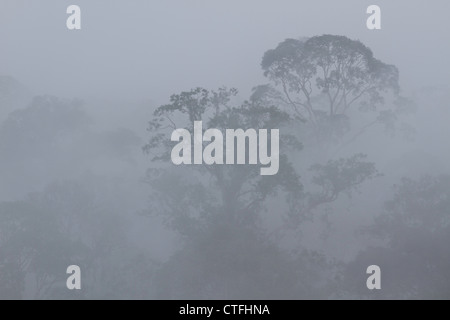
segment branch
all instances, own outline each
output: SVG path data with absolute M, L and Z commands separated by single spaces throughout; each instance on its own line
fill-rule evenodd
M 333 156 L 335 155 L 345 147 L 352 143 L 355 140 L 360 136 L 368 129 L 379 122 L 378 118 L 377 120 L 376 118 L 375 120 L 369 123 L 364 126 L 351 138 L 344 143 L 343 143 L 339 146 L 338 147 L 333 154 Z
M 290 104 L 294 107 L 294 111 L 298 114 L 302 121 L 306 121 L 306 120 L 298 109 L 297 105 L 296 104 L 291 98 L 286 87 L 285 81 L 283 79 L 282 82 L 283 90 Z M 297 103 L 305 108 L 307 107 L 302 103 L 300 102 Z
M 345 106 L 344 111 L 345 112 L 351 105 L 352 104 L 364 94 L 369 90 L 374 88 L 376 87 L 369 87 L 371 86 L 368 87 L 364 89 L 356 96 Z
M 177 127 L 173 120 L 167 115 L 164 116 L 171 122 L 172 126 L 172 127 L 175 131 L 177 128 Z

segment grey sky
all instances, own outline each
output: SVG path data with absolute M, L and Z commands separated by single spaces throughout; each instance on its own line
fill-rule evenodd
M 238 87 L 246 94 L 251 87 L 264 81 L 259 65 L 263 53 L 288 37 L 311 36 L 325 33 L 338 34 L 361 40 L 370 47 L 381 60 L 397 65 L 401 72 L 402 85 L 407 90 L 425 85 L 441 84 L 448 85 L 450 47 L 448 39 L 448 15 L 450 4 L 448 0 L 420 1 L 366 1 L 354 0 L 332 1 L 277 1 L 245 0 L 214 1 L 200 0 L 179 1 L 121 0 L 72 1 L 52 0 L 42 1 L 20 0 L 0 0 L 0 74 L 8 74 L 17 78 L 36 92 L 67 96 L 104 96 L 128 98 L 150 98 L 162 103 L 171 93 L 197 86 L 213 88 L 223 85 Z M 65 28 L 66 9 L 69 4 L 79 4 L 82 10 L 82 31 L 70 31 Z M 369 4 L 378 4 L 382 10 L 382 31 L 371 31 L 366 28 L 366 9 Z

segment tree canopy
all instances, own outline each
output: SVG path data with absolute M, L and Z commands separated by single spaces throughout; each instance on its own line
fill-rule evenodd
M 317 132 L 329 131 L 329 135 L 341 135 L 350 130 L 350 115 L 354 109 L 361 110 L 375 110 L 389 99 L 398 95 L 399 91 L 399 71 L 394 65 L 387 64 L 375 58 L 371 50 L 359 41 L 350 39 L 344 36 L 328 35 L 323 35 L 305 39 L 287 39 L 279 44 L 275 49 L 268 50 L 264 55 L 261 64 L 265 76 L 278 88 L 280 93 L 276 94 L 267 86 L 263 87 L 267 94 L 275 98 L 279 103 L 283 103 L 298 119 L 308 122 Z M 387 117 L 386 110 L 380 110 L 380 114 L 376 119 L 382 122 Z M 389 114 L 393 117 L 394 107 Z

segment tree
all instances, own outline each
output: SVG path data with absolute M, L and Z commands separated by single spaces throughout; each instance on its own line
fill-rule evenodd
M 394 195 L 385 205 L 385 212 L 378 217 L 373 225 L 368 228 L 364 229 L 366 235 L 377 238 L 386 244 L 371 247 L 361 252 L 351 264 L 347 267 L 344 279 L 348 292 L 357 292 L 362 296 L 397 299 L 448 299 L 450 295 L 450 256 L 448 248 L 450 229 L 450 176 L 446 175 L 438 176 L 425 176 L 417 180 L 403 178 L 400 184 L 396 186 Z M 367 291 L 359 284 L 363 281 L 358 270 L 371 264 L 376 264 L 380 266 L 382 271 L 382 291 L 374 295 L 367 295 Z
M 12 111 L 0 125 L 0 174 L 3 178 L 0 182 L 0 189 L 2 194 L 11 197 L 23 196 L 35 189 L 27 189 L 27 185 L 39 185 L 43 187 L 54 178 L 68 177 L 68 171 L 73 172 L 80 161 L 74 162 L 74 157 L 79 157 L 79 154 L 70 153 L 74 144 L 87 129 L 90 123 L 90 118 L 83 109 L 79 100 L 64 100 L 48 95 L 34 97 L 30 104 L 25 108 Z M 16 179 L 19 174 L 21 179 Z
M 21 83 L 12 77 L 10 76 L 0 76 L 0 121 L 7 117 L 8 114 L 16 109 L 24 107 L 31 99 L 31 94 L 29 90 Z
M 386 64 L 375 58 L 371 50 L 359 41 L 352 40 L 344 36 L 324 35 L 301 39 L 288 39 L 282 42 L 274 49 L 269 50 L 264 54 L 261 65 L 265 75 L 272 83 L 255 87 L 252 99 L 279 106 L 297 120 L 290 128 L 298 139 L 300 136 L 305 147 L 301 154 L 301 161 L 296 162 L 296 169 L 311 179 L 303 179 L 303 185 L 307 191 L 302 209 L 304 213 L 320 210 L 327 204 L 331 204 L 342 194 L 349 194 L 366 181 L 379 176 L 374 164 L 367 161 L 367 157 L 358 150 L 354 155 L 351 149 L 347 149 L 344 157 L 337 157 L 344 147 L 349 145 L 371 127 L 377 124 L 383 124 L 385 130 L 394 130 L 398 116 L 410 110 L 411 102 L 399 95 L 399 72 L 395 66 Z
M 60 220 L 37 196 L 31 196 L 28 200 L 5 203 L 0 203 L 0 230 L 2 234 L 0 241 L 0 296 L 6 299 L 16 298 L 24 298 L 26 278 L 30 279 L 27 286 L 32 293 L 32 298 L 37 299 L 52 297 L 52 291 L 56 284 L 64 282 L 65 270 L 70 264 L 71 259 L 76 259 L 83 250 L 81 245 L 67 237 L 58 224 Z
M 50 148 L 55 146 L 59 140 L 67 135 L 86 129 L 90 122 L 89 118 L 82 108 L 82 102 L 79 100 L 65 101 L 53 96 L 38 96 L 33 98 L 32 102 L 25 109 L 19 109 L 11 113 L 8 117 L 2 124 L 0 128 L 0 147 L 2 147 L 2 153 L 8 154 L 22 149 L 27 150 L 43 152 L 42 147 Z
M 307 270 L 302 275 L 309 284 L 302 286 L 292 279 L 297 278 L 299 270 L 297 260 L 279 248 L 268 235 L 264 227 L 262 214 L 270 203 L 278 208 L 275 213 L 282 215 L 284 211 L 298 211 L 298 202 L 303 196 L 301 184 L 285 153 L 281 155 L 279 173 L 273 176 L 261 176 L 257 165 L 221 165 L 182 167 L 158 165 L 158 169 L 150 169 L 147 180 L 153 188 L 151 212 L 161 214 L 169 227 L 176 231 L 183 238 L 184 244 L 179 250 L 163 267 L 158 277 L 159 295 L 166 298 L 204 298 L 208 297 L 235 298 L 291 297 L 306 296 L 308 288 L 314 291 L 314 286 L 307 276 Z M 144 149 L 154 161 L 170 163 L 170 152 L 174 143 L 170 141 L 170 132 L 180 127 L 192 130 L 193 121 L 203 121 L 204 128 L 231 129 L 241 129 L 284 128 L 291 120 L 289 116 L 274 106 L 248 101 L 233 107 L 231 103 L 237 91 L 223 88 L 216 91 L 198 88 L 172 95 L 169 104 L 157 108 L 149 127 L 152 137 Z M 300 148 L 300 144 L 294 136 L 282 135 L 280 150 Z M 308 260 L 307 253 L 301 258 Z
M 344 36 L 324 35 L 305 39 L 288 39 L 281 43 L 274 49 L 269 50 L 265 53 L 261 64 L 265 75 L 280 91 L 266 85 L 258 87 L 259 95 L 265 95 L 285 105 L 300 120 L 307 123 L 312 129 L 317 137 L 327 140 L 334 137 L 341 137 L 350 131 L 352 125 L 350 115 L 354 109 L 365 110 L 374 110 L 386 103 L 386 98 L 391 100 L 392 106 L 378 111 L 378 115 L 364 125 L 357 125 L 359 131 L 364 130 L 377 123 L 383 123 L 389 125 L 395 120 L 396 115 L 405 104 L 405 100 L 398 97 L 399 89 L 399 73 L 396 67 L 382 62 L 375 58 L 371 50 L 359 41 L 352 40 Z

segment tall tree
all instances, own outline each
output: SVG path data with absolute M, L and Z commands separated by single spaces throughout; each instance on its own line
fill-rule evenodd
M 300 289 L 298 283 L 290 281 L 297 273 L 294 260 L 278 248 L 266 234 L 262 221 L 262 213 L 272 200 L 277 207 L 276 214 L 283 214 L 283 211 L 295 210 L 297 201 L 302 197 L 302 186 L 284 151 L 290 148 L 301 148 L 300 143 L 292 136 L 281 136 L 280 170 L 275 176 L 261 176 L 259 165 L 198 165 L 175 167 L 170 161 L 170 152 L 175 143 L 170 141 L 171 132 L 178 128 L 185 128 L 192 131 L 193 121 L 203 121 L 203 128 L 231 129 L 261 129 L 282 128 L 289 123 L 290 117 L 276 107 L 247 101 L 237 106 L 232 105 L 237 91 L 223 88 L 216 91 L 198 88 L 171 96 L 169 104 L 159 107 L 155 112 L 149 128 L 153 136 L 145 148 L 155 161 L 169 163 L 166 167 L 158 165 L 159 169 L 150 169 L 148 179 L 153 188 L 152 212 L 160 213 L 171 228 L 177 231 L 184 241 L 184 245 L 163 268 L 160 275 L 160 296 L 165 297 L 184 297 L 205 298 L 209 296 L 226 298 L 235 297 L 293 297 L 307 287 Z
M 312 167 L 316 189 L 305 191 L 296 172 L 288 160 L 288 153 L 301 149 L 301 144 L 294 135 L 289 134 L 292 118 L 278 107 L 254 98 L 237 106 L 232 106 L 236 90 L 221 89 L 215 92 L 200 88 L 171 96 L 170 103 L 157 108 L 149 127 L 152 136 L 145 149 L 159 165 L 149 170 L 148 181 L 153 188 L 151 211 L 162 215 L 169 226 L 180 234 L 185 242 L 183 248 L 165 265 L 160 277 L 163 297 L 188 297 L 205 298 L 213 290 L 216 297 L 226 298 L 237 297 L 305 297 L 316 292 L 314 269 L 323 268 L 327 263 L 313 259 L 315 255 L 300 249 L 300 254 L 292 256 L 280 248 L 275 239 L 285 236 L 286 227 L 295 228 L 305 215 L 321 204 L 333 202 L 342 192 L 349 192 L 361 183 L 376 174 L 373 164 L 365 162 L 363 155 L 357 155 L 349 159 L 341 159 Z M 275 176 L 261 176 L 258 165 L 197 165 L 176 167 L 171 164 L 170 153 L 175 143 L 170 141 L 171 131 L 183 127 L 193 132 L 193 122 L 202 120 L 205 128 L 230 129 L 248 129 L 281 128 L 280 161 L 280 170 Z M 270 209 L 275 214 L 283 216 L 285 223 L 279 230 L 269 226 L 270 233 L 263 222 L 263 214 Z
M 377 123 L 392 124 L 401 108 L 405 103 L 404 99 L 398 99 L 399 87 L 399 73 L 396 67 L 385 63 L 375 58 L 371 50 L 359 41 L 352 40 L 344 36 L 328 35 L 323 35 L 305 39 L 288 39 L 279 44 L 275 49 L 268 50 L 264 55 L 261 64 L 265 75 L 279 90 L 275 90 L 269 86 L 258 87 L 259 95 L 267 95 L 288 107 L 297 118 L 311 126 L 317 136 L 328 138 L 333 137 L 339 137 L 350 131 L 352 125 L 362 131 Z M 366 124 L 352 124 L 350 120 L 353 109 L 366 110 L 375 110 L 386 103 L 386 99 L 391 102 L 388 107 L 378 110 L 378 114 Z

